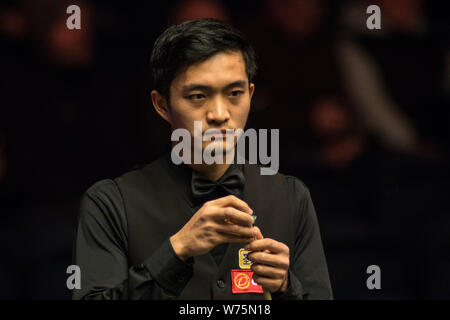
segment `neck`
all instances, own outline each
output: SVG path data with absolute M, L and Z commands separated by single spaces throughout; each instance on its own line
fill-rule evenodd
M 195 164 L 194 161 L 191 161 L 191 164 L 187 164 L 189 167 L 207 177 L 212 181 L 216 181 L 222 177 L 227 170 L 231 165 L 231 163 L 226 163 L 226 154 L 224 154 L 222 160 L 223 164 L 215 164 L 217 163 L 209 164 L 202 163 L 200 164 Z M 234 159 L 236 149 L 232 149 L 234 150 L 230 151 L 232 154 L 232 159 Z
M 217 163 L 209 164 L 203 163 L 199 164 L 195 164 L 192 156 L 190 163 L 185 163 L 185 165 L 207 177 L 212 181 L 216 181 L 222 177 L 227 170 L 231 165 L 231 163 L 226 163 L 226 154 L 224 154 L 222 162 L 224 164 L 215 164 Z M 236 149 L 235 148 L 231 151 L 232 155 L 232 159 L 234 159 Z M 172 143 L 172 147 L 175 145 Z
M 231 165 L 232 164 L 227 164 L 223 163 L 225 164 L 213 164 L 209 165 L 205 164 L 187 164 L 189 167 L 207 177 L 212 181 L 216 181 L 222 177 L 227 170 Z

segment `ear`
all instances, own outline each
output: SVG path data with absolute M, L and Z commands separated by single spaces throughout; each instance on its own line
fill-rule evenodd
M 152 103 L 157 113 L 165 120 L 170 123 L 171 123 L 170 112 L 168 106 L 167 100 L 156 90 L 151 90 L 151 95 Z
M 255 87 L 254 83 L 250 83 L 249 88 L 249 90 L 250 102 L 254 93 Z

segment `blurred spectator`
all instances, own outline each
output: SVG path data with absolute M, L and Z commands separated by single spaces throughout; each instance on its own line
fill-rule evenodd
M 254 15 L 240 22 L 242 30 L 249 38 L 259 56 L 259 70 L 255 82 L 256 88 L 252 103 L 252 113 L 249 118 L 249 127 L 274 128 L 281 128 L 291 132 L 296 140 L 301 137 L 300 130 L 305 127 L 306 121 L 304 115 L 305 108 L 317 97 L 325 93 L 339 92 L 339 84 L 333 50 L 334 42 L 325 28 L 327 21 L 327 6 L 325 2 L 318 0 L 266 0 L 261 7 Z M 288 139 L 292 134 L 287 134 L 284 139 Z
M 326 9 L 326 3 L 321 0 L 282 0 L 280 1 L 270 0 L 265 2 L 265 12 L 269 14 L 270 23 L 275 26 L 283 34 L 280 34 L 291 42 L 301 42 L 309 38 L 319 32 L 323 27 L 323 22 Z
M 249 38 L 259 57 L 259 69 L 255 81 L 255 93 L 252 100 L 252 107 L 248 122 L 248 127 L 259 128 L 280 128 L 280 172 L 291 173 L 295 168 L 295 164 L 298 159 L 308 157 L 305 153 L 305 148 L 309 143 L 307 133 L 308 122 L 307 115 L 307 108 L 317 99 L 324 96 L 338 94 L 342 91 L 335 50 L 337 40 L 330 25 L 330 7 L 328 1 L 316 0 L 267 0 L 250 16 L 240 21 L 240 27 Z
M 94 55 L 93 38 L 94 30 L 94 26 L 92 22 L 92 5 L 85 1 L 78 1 L 77 5 L 82 8 L 81 16 L 82 24 L 82 29 L 74 31 L 67 28 L 66 21 L 69 15 L 66 12 L 66 8 L 73 3 L 67 0 L 63 1 L 51 0 L 42 0 L 38 2 L 30 0 L 23 0 L 4 7 L 0 12 L 0 32 L 12 39 L 20 40 L 25 38 L 33 43 L 39 50 L 49 64 L 56 64 L 61 67 L 70 67 L 74 68 L 86 66 L 93 62 Z
M 192 0 L 188 1 L 177 1 L 169 14 L 169 25 L 176 24 L 186 21 L 201 18 L 216 18 L 222 21 L 226 22 L 230 22 L 230 16 L 227 7 L 219 0 Z
M 77 2 L 81 9 L 81 30 L 69 30 L 66 26 L 66 9 L 71 1 L 47 0 L 38 2 L 25 0 L 18 8 L 25 17 L 28 43 L 10 45 L 5 53 L 3 80 L 5 89 L 2 96 L 7 118 L 5 133 L 8 144 L 9 173 L 18 190 L 32 201 L 42 202 L 53 201 L 53 197 L 76 197 L 92 182 L 100 177 L 129 168 L 136 159 L 134 132 L 130 123 L 134 116 L 133 107 L 129 98 L 130 79 L 133 70 L 122 71 L 117 60 L 97 56 L 94 41 L 96 33 L 93 7 L 84 1 Z M 111 49 L 107 52 L 112 56 L 116 51 Z
M 359 113 L 366 126 L 375 134 L 384 145 L 394 149 L 418 155 L 433 156 L 440 152 L 435 142 L 450 147 L 450 136 L 447 123 L 449 118 L 448 101 L 444 94 L 444 80 L 446 76 L 445 59 L 448 43 L 444 34 L 436 35 L 427 22 L 423 2 L 419 0 L 390 1 L 380 0 L 370 3 L 379 5 L 381 10 L 381 30 L 368 30 L 363 19 L 368 17 L 365 11 L 369 2 L 350 2 L 343 12 L 344 24 L 349 30 L 347 41 L 342 42 L 339 48 L 339 59 L 347 93 L 358 108 Z
M 309 121 L 313 137 L 314 147 L 317 151 L 316 158 L 321 164 L 334 168 L 341 168 L 349 166 L 353 160 L 359 156 L 365 150 L 366 139 L 362 129 L 358 125 L 359 123 L 349 107 L 342 100 L 334 96 L 325 96 L 314 102 L 309 113 Z
M 444 297 L 449 293 L 438 285 L 428 285 L 427 281 L 440 267 L 433 263 L 435 258 L 448 265 L 450 259 L 446 250 L 447 241 L 430 242 L 430 238 L 444 238 L 443 229 L 434 222 L 449 220 L 441 217 L 442 211 L 448 210 L 447 198 L 449 179 L 448 165 L 442 162 L 413 157 L 381 147 L 362 123 L 354 106 L 342 96 L 326 95 L 315 100 L 308 109 L 308 132 L 309 148 L 297 153 L 291 152 L 292 157 L 286 159 L 293 174 L 302 178 L 314 197 L 326 249 L 329 267 L 336 294 L 342 298 L 358 297 L 358 299 L 385 298 L 401 299 L 427 296 Z M 360 267 L 376 263 L 382 267 L 385 285 L 382 292 L 369 292 L 359 284 L 361 280 L 351 275 L 365 271 Z M 407 279 L 418 279 L 413 283 Z M 432 293 L 430 288 L 439 289 Z
M 4 166 L 3 150 L 8 160 L 8 170 L 4 185 L 0 185 L 0 217 L 6 231 L 1 233 L 3 243 L 8 243 L 3 251 L 4 255 L 0 265 L 0 278 L 15 279 L 7 283 L 10 290 L 6 297 L 13 298 L 70 298 L 70 293 L 65 286 L 65 271 L 71 260 L 72 233 L 81 195 L 90 185 L 102 178 L 115 176 L 131 168 L 138 160 L 136 119 L 137 99 L 133 84 L 143 79 L 130 64 L 135 60 L 135 53 L 128 48 L 121 49 L 122 43 L 115 38 L 113 43 L 98 42 L 94 4 L 83 1 L 77 2 L 81 9 L 81 30 L 68 30 L 66 26 L 66 8 L 73 2 L 56 0 L 32 1 L 26 0 L 7 7 L 0 15 L 9 17 L 0 29 L 2 46 L 1 77 L 0 136 L 4 135 L 6 143 L 0 145 L 0 164 Z M 24 265 L 33 265 L 35 268 L 20 268 Z M 139 48 L 143 57 L 145 49 Z
M 94 26 L 91 19 L 91 8 L 88 3 L 78 1 L 76 5 L 83 7 L 82 16 L 82 28 L 78 30 L 69 30 L 66 25 L 66 20 L 68 16 L 62 9 L 59 13 L 48 27 L 47 36 L 47 40 L 41 43 L 46 54 L 52 62 L 61 66 L 74 67 L 78 68 L 91 64 L 94 57 L 93 35 L 94 31 Z
M 27 31 L 27 27 L 24 15 L 19 9 L 18 7 L 11 4 L 0 8 L 0 34 L 1 34 L 10 38 L 16 39 L 20 39 L 25 37 Z

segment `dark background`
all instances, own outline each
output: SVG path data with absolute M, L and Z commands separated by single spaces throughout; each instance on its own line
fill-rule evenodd
M 100 179 L 115 177 L 137 165 L 150 162 L 168 146 L 170 129 L 156 114 L 150 101 L 149 59 L 154 40 L 168 25 L 199 17 L 217 17 L 237 27 L 247 35 L 259 55 L 259 68 L 248 128 L 280 128 L 280 172 L 297 176 L 309 187 L 317 211 L 335 299 L 413 299 L 450 298 L 450 248 L 449 161 L 450 25 L 441 1 L 398 0 L 360 1 L 291 0 L 241 1 L 165 1 L 158 5 L 154 1 L 139 2 L 25 0 L 1 2 L 0 11 L 0 299 L 70 299 L 71 293 L 66 287 L 66 269 L 71 263 L 72 245 L 80 198 L 87 188 Z M 381 6 L 381 30 L 368 30 L 366 9 L 371 3 Z M 81 30 L 68 30 L 66 9 L 71 3 L 81 7 Z M 373 263 L 381 268 L 381 290 L 368 290 L 366 268 Z

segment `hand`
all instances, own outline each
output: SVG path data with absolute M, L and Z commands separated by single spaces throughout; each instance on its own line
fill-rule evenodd
M 289 247 L 283 243 L 269 238 L 263 238 L 262 234 L 258 227 L 254 227 L 258 230 L 257 239 L 249 243 L 245 247 L 245 249 L 251 251 L 248 255 L 248 259 L 253 262 L 251 268 L 254 271 L 253 278 L 256 282 L 271 292 L 285 292 L 288 285 L 288 270 L 290 262 L 289 253 Z
M 190 257 L 204 254 L 208 252 L 216 246 L 222 243 L 230 243 L 234 242 L 241 243 L 247 243 L 256 239 L 257 231 L 253 226 L 254 221 L 251 216 L 253 211 L 245 202 L 234 196 L 227 196 L 212 201 L 206 202 L 178 232 L 170 238 L 171 243 L 174 250 L 178 257 L 184 261 Z

